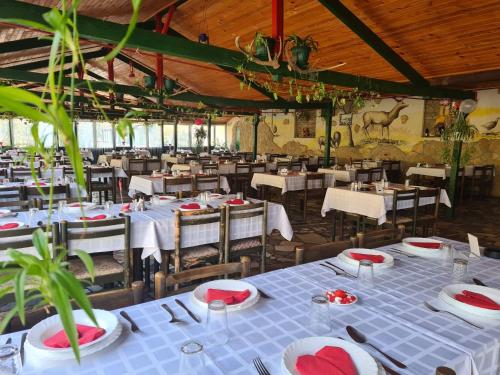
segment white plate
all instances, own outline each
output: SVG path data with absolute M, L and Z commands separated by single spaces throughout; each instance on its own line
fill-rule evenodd
M 74 221 L 82 222 L 85 221 L 89 222 L 96 221 L 104 220 L 108 219 L 112 217 L 111 215 L 100 213 L 102 214 L 97 214 L 85 215 L 88 217 L 92 217 L 102 215 L 106 216 L 102 219 L 88 220 L 82 220 L 81 217 L 80 217 Z
M 404 250 L 410 254 L 411 254 L 426 258 L 437 258 L 441 257 L 441 253 L 440 249 L 429 249 L 411 245 L 410 243 L 413 242 L 437 243 L 442 244 L 442 241 L 434 239 L 428 238 L 410 237 L 407 238 L 403 239 L 402 244 L 403 242 Z
M 443 288 L 439 294 L 439 298 L 451 306 L 465 312 L 484 317 L 495 319 L 500 319 L 500 310 L 494 310 L 477 307 L 459 301 L 454 298 L 455 294 L 460 294 L 464 290 L 468 290 L 473 292 L 480 293 L 490 298 L 500 304 L 500 290 L 492 288 L 469 284 L 452 284 Z
M 204 308 L 207 308 L 207 302 L 205 302 L 205 296 L 208 289 L 215 289 L 239 291 L 243 291 L 247 289 L 250 291 L 250 296 L 242 303 L 231 305 L 227 305 L 227 312 L 242 310 L 254 305 L 258 301 L 260 296 L 255 286 L 240 280 L 225 279 L 223 280 L 216 280 L 208 282 L 198 286 L 191 294 L 191 298 L 194 303 Z
M 0 222 L 0 225 L 3 225 L 11 223 L 16 223 L 20 226 L 11 229 L 18 229 L 22 228 L 26 226 L 26 224 L 20 221 L 14 220 L 8 220 L 4 222 Z M 8 230 L 6 229 L 0 229 L 3 230 Z
M 68 204 L 65 208 L 65 212 L 70 213 L 80 213 L 82 210 L 83 208 L 83 211 L 90 210 L 96 207 L 96 204 L 95 204 L 91 202 L 81 202 L 81 207 L 79 203 L 74 203 Z M 74 207 L 71 206 L 74 205 L 75 205 L 78 204 L 78 206 Z
M 348 341 L 340 339 L 328 337 L 310 337 L 295 341 L 286 348 L 283 354 L 282 361 L 282 367 L 284 374 L 291 375 L 300 375 L 296 368 L 296 361 L 299 356 L 308 354 L 313 355 L 324 347 L 329 346 L 340 347 L 350 354 L 358 375 L 378 375 L 378 367 L 374 359 L 367 352 L 357 345 Z
M 43 341 L 61 330 L 62 326 L 58 315 L 54 315 L 41 321 L 29 330 L 26 340 L 26 345 L 29 346 L 31 352 L 42 358 L 62 360 L 75 358 L 71 348 L 51 348 L 44 345 Z M 104 328 L 106 332 L 103 336 L 91 342 L 80 346 L 80 353 L 81 357 L 94 353 L 107 347 L 119 337 L 122 331 L 122 327 L 115 315 L 107 311 L 103 310 L 93 309 L 95 316 L 100 327 Z M 83 310 L 74 310 L 73 315 L 76 323 L 92 326 L 94 325 Z
M 347 249 L 343 251 L 343 252 L 339 254 L 338 259 L 355 267 L 358 267 L 359 261 L 354 259 L 350 256 L 350 252 L 360 253 L 364 254 L 375 255 L 380 255 L 384 256 L 384 263 L 373 263 L 374 269 L 379 268 L 388 268 L 394 266 L 394 259 L 391 255 L 381 251 L 377 250 L 361 248 L 356 248 L 354 249 Z
M 177 199 L 175 196 L 163 195 L 161 196 L 159 196 L 159 198 L 158 205 L 163 206 L 161 205 L 166 205 Z
M 11 210 L 7 209 L 0 209 L 0 217 L 2 217 L 10 214 L 11 212 Z
M 207 205 L 198 203 L 200 207 L 199 209 L 187 209 L 180 207 L 179 208 L 180 211 L 186 211 L 184 212 L 194 211 L 198 211 L 207 209 L 208 206 Z M 182 203 L 185 204 L 190 204 L 188 203 Z

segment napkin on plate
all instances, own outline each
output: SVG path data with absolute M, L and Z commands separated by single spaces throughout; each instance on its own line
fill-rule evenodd
M 435 242 L 409 242 L 410 245 L 417 247 L 429 249 L 439 249 L 441 245 L 441 243 Z
M 454 296 L 455 299 L 461 302 L 474 306 L 486 309 L 495 310 L 500 310 L 500 305 L 490 298 L 482 294 L 466 290 L 463 290 L 461 294 L 458 294 Z
M 19 226 L 19 224 L 17 223 L 5 223 L 7 224 L 0 225 L 0 230 L 5 230 L 18 228 Z
M 180 206 L 180 208 L 190 210 L 199 209 L 202 207 L 197 203 L 191 203 L 187 204 L 184 204 Z
M 89 343 L 97 339 L 105 334 L 105 330 L 101 328 L 77 324 L 78 344 L 81 345 Z M 43 342 L 45 346 L 53 348 L 66 348 L 70 347 L 70 343 L 65 331 L 62 330 L 45 340 Z
M 359 261 L 364 260 L 369 260 L 373 262 L 374 263 L 383 263 L 385 258 L 381 255 L 376 255 L 360 253 L 350 252 L 350 256 L 354 259 Z
M 244 200 L 240 199 L 234 199 L 230 200 L 227 200 L 225 203 L 232 205 L 243 205 L 245 203 Z
M 38 182 L 39 187 L 40 186 L 46 186 L 46 183 L 44 182 Z M 34 181 L 31 185 L 33 186 L 37 186 L 37 185 Z
M 249 290 L 247 289 L 243 291 L 222 290 L 218 289 L 214 289 L 208 288 L 205 298 L 206 302 L 209 303 L 215 300 L 222 300 L 228 305 L 236 304 L 241 303 L 247 299 L 251 294 Z
M 105 214 L 101 214 L 96 216 L 90 217 L 84 216 L 86 217 L 80 217 L 80 220 L 86 221 L 101 220 L 106 219 L 107 216 Z
M 170 200 L 174 199 L 174 197 L 168 196 L 160 196 L 159 199 L 162 200 Z
M 83 206 L 79 203 L 72 203 L 74 204 L 70 204 L 69 207 L 76 208 L 76 207 L 80 207 Z
M 316 375 L 320 374 L 331 375 L 357 375 L 357 372 L 353 362 L 349 354 L 343 348 L 329 346 L 325 346 L 314 355 L 304 355 L 297 358 L 296 367 L 297 371 L 302 375 Z

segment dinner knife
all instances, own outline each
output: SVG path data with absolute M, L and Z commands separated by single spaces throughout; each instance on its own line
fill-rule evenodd
M 178 299 L 173 300 L 182 308 L 186 311 L 191 318 L 198 323 L 201 323 L 201 319 L 188 308 L 183 302 Z
M 26 332 L 22 334 L 20 346 L 20 351 L 21 363 L 24 364 L 25 356 L 24 346 L 27 336 L 27 332 Z

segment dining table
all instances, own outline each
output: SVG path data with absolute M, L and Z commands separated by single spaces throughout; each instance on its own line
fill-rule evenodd
M 282 195 L 288 193 L 286 192 L 305 190 L 306 178 L 307 172 L 303 172 L 291 171 L 286 174 L 260 173 L 254 173 L 251 182 L 251 187 L 257 190 L 261 186 L 268 186 L 280 189 Z M 324 187 L 333 187 L 335 184 L 335 177 L 331 174 L 325 174 L 324 179 Z M 318 180 L 310 180 L 308 188 L 320 188 L 322 183 Z
M 451 166 L 413 166 L 409 167 L 406 173 L 406 176 L 418 175 L 422 176 L 435 177 L 444 179 L 449 178 L 451 170 Z M 473 174 L 474 166 L 470 165 L 464 167 L 464 175 L 467 177 L 471 177 Z M 459 175 L 463 174 L 459 171 Z
M 335 210 L 362 215 L 370 218 L 377 219 L 378 224 L 381 225 L 387 221 L 387 212 L 392 210 L 393 206 L 393 198 L 395 189 L 403 191 L 407 188 L 403 185 L 397 184 L 390 184 L 388 188 L 384 189 L 382 193 L 377 192 L 373 186 L 366 191 L 358 191 L 351 190 L 350 186 L 328 188 L 326 192 L 321 210 L 321 214 L 324 218 L 329 210 Z M 440 203 L 445 205 L 451 208 L 451 203 L 445 189 L 441 189 L 440 198 Z M 418 202 L 419 206 L 429 205 L 435 203 L 435 197 L 421 197 Z M 398 202 L 397 210 L 412 208 L 413 204 L 411 200 L 403 200 Z M 429 188 L 421 186 L 410 186 L 409 188 L 429 189 Z
M 340 288 L 356 295 L 359 302 L 349 306 L 329 306 L 331 331 L 323 336 L 336 337 L 353 342 L 345 330 L 349 324 L 364 334 L 369 342 L 405 364 L 405 369 L 397 368 L 369 345 L 357 344 L 375 358 L 379 365 L 378 375 L 386 374 L 380 367 L 381 363 L 403 375 L 434 375 L 438 366 L 450 367 L 459 375 L 494 375 L 499 373 L 500 329 L 498 321 L 491 321 L 481 329 L 477 329 L 448 314 L 433 312 L 425 308 L 424 303 L 430 301 L 438 306 L 437 297 L 441 289 L 450 283 L 450 267 L 428 258 L 412 258 L 394 253 L 395 262 L 393 266 L 375 273 L 375 285 L 371 288 L 360 287 L 356 280 L 338 275 L 329 268 L 321 266 L 326 260 L 339 265 L 337 257 L 256 275 L 244 279 L 272 298 L 261 298 L 253 306 L 228 313 L 229 342 L 216 346 L 205 345 L 206 367 L 202 374 L 251 375 L 256 374 L 252 359 L 260 357 L 270 374 L 282 374 L 282 357 L 287 346 L 298 340 L 316 335 L 309 328 L 311 296 Z M 88 374 L 104 375 L 115 374 L 179 374 L 180 348 L 186 341 L 193 340 L 205 344 L 207 336 L 206 323 L 207 309 L 193 302 L 192 295 L 188 292 L 112 311 L 124 328 L 118 339 L 105 349 L 81 359 L 80 365 L 74 360 L 46 360 L 26 348 L 23 374 L 57 374 L 65 375 Z M 476 275 L 493 287 L 500 288 L 499 260 L 483 257 L 469 263 L 469 277 Z M 178 299 L 202 319 L 200 324 L 192 320 L 173 299 Z M 169 323 L 170 317 L 160 305 L 167 304 L 184 323 Z M 469 246 L 463 243 L 441 239 L 454 246 L 457 253 L 467 254 Z M 11 337 L 13 345 L 19 345 L 23 331 L 0 336 L 2 342 Z M 125 310 L 141 330 L 133 333 L 128 322 L 119 315 Z M 378 250 L 389 252 L 395 246 L 402 249 L 402 244 L 385 246 Z
M 332 167 L 330 168 L 318 168 L 318 173 L 322 173 L 329 174 L 333 175 L 337 181 L 346 182 L 354 182 L 356 179 L 356 168 L 347 169 L 343 168 L 339 168 Z M 360 178 L 360 182 L 366 182 L 369 176 L 365 175 Z M 386 170 L 382 170 L 382 179 L 387 180 Z

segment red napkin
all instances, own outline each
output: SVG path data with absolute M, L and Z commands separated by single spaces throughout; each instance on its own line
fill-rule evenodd
M 7 224 L 0 225 L 0 230 L 3 230 L 14 229 L 20 226 L 19 225 L 18 223 L 5 223 Z
M 231 199 L 233 200 L 229 200 L 225 202 L 225 203 L 233 205 L 243 205 L 245 203 L 244 200 L 240 199 Z
M 40 182 L 37 184 L 40 186 L 46 186 L 46 183 L 42 182 Z M 35 186 L 37 185 L 35 182 L 34 182 L 30 185 Z
M 105 214 L 101 214 L 93 217 L 80 217 L 80 220 L 88 221 L 97 220 L 101 220 L 106 219 L 107 216 Z
M 495 310 L 500 310 L 500 305 L 490 298 L 482 294 L 470 291 L 464 290 L 462 294 L 458 294 L 454 296 L 455 299 L 461 302 L 474 306 L 486 309 Z
M 92 342 L 105 334 L 105 330 L 101 328 L 78 324 L 76 325 L 78 336 L 78 341 L 79 345 L 81 345 Z M 69 340 L 64 330 L 62 330 L 47 339 L 43 342 L 45 346 L 53 348 L 66 348 L 70 347 Z
M 199 204 L 197 203 L 190 203 L 188 204 L 184 204 L 180 206 L 180 208 L 185 209 L 191 210 L 195 209 L 199 209 L 201 208 Z
M 79 203 L 72 203 L 74 204 L 70 204 L 69 207 L 81 207 L 81 204 Z
M 436 242 L 409 242 L 410 245 L 422 248 L 431 249 L 439 249 L 441 245 L 440 243 Z
M 314 355 L 305 355 L 298 357 L 296 364 L 297 371 L 302 375 L 357 375 L 357 372 L 353 362 L 349 354 L 343 348 L 328 346 L 327 345 Z
M 160 196 L 159 199 L 162 200 L 171 200 L 172 198 L 173 197 L 164 196 Z
M 222 300 L 228 305 L 237 304 L 242 302 L 246 300 L 251 294 L 249 290 L 247 289 L 243 291 L 222 290 L 216 289 L 208 289 L 205 298 L 206 302 L 209 303 L 215 300 Z
M 129 212 L 130 210 L 130 203 L 126 203 L 128 204 L 123 204 L 120 210 L 123 212 Z
M 354 259 L 359 261 L 364 260 L 369 260 L 373 262 L 374 263 L 383 263 L 385 258 L 381 255 L 374 255 L 370 254 L 358 253 L 350 252 L 351 257 Z

